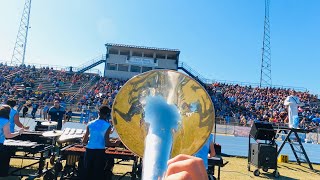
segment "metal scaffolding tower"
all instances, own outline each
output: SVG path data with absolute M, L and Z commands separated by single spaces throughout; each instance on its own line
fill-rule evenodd
M 27 39 L 29 27 L 30 14 L 31 6 L 31 0 L 26 0 L 25 3 L 24 8 L 21 19 L 20 24 L 19 30 L 17 36 L 13 52 L 11 60 L 11 63 L 12 65 L 21 64 L 19 63 L 24 64 L 25 60 L 25 56 L 27 44 Z
M 270 27 L 269 14 L 269 10 L 270 0 L 265 0 L 265 10 L 264 29 L 263 43 L 262 54 L 261 72 L 260 81 L 260 87 L 271 86 L 272 86 L 271 71 L 271 55 L 270 36 Z

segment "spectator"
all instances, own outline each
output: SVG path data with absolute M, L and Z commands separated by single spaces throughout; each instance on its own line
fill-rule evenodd
M 43 108 L 43 118 L 44 120 L 48 119 L 48 115 L 49 107 L 47 102 L 46 102 Z
M 28 107 L 29 106 L 25 105 L 23 107 L 23 117 L 26 117 L 28 111 Z
M 67 109 L 66 120 L 69 122 L 72 117 L 72 112 L 71 107 L 68 111 Z
M 39 106 L 38 102 L 34 101 L 32 104 L 32 109 L 31 116 L 32 114 L 32 119 L 35 119 L 37 117 L 35 116 Z

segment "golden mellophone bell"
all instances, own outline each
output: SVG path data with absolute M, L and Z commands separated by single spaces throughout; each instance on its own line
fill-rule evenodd
M 153 70 L 136 76 L 132 78 L 121 88 L 116 97 L 112 109 L 112 117 L 115 128 L 123 144 L 134 153 L 143 158 L 143 179 L 162 179 L 166 169 L 166 163 L 169 158 L 181 154 L 193 155 L 201 148 L 208 138 L 213 129 L 215 118 L 214 108 L 211 99 L 204 88 L 196 81 L 190 77 L 182 73 L 171 70 Z M 167 124 L 173 124 L 173 126 L 166 130 Z

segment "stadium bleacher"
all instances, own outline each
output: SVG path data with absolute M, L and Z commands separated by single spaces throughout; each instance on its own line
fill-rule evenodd
M 8 66 L 4 64 L 0 64 L 0 85 L 1 101 L 4 102 L 9 98 L 13 98 L 19 100 L 19 111 L 24 104 L 38 103 L 40 112 L 45 102 L 50 104 L 53 100 L 57 99 L 65 103 L 68 109 L 72 111 L 81 112 L 88 108 L 94 111 L 102 104 L 112 106 L 113 101 L 117 93 L 126 81 L 122 80 L 101 77 L 96 74 L 67 72 L 64 70 L 55 70 L 49 67 L 35 68 L 35 66 Z M 287 123 L 287 111 L 283 103 L 284 99 L 293 92 L 294 92 L 306 106 L 300 108 L 301 121 L 304 123 L 311 122 L 313 118 L 319 118 L 319 100 L 317 96 L 307 92 L 296 92 L 290 89 L 276 88 L 263 88 L 247 86 L 233 85 L 221 83 L 214 83 L 206 86 L 206 88 L 214 103 L 216 111 L 216 116 L 220 119 L 224 119 L 224 123 L 236 123 L 239 125 L 247 126 L 256 120 L 260 120 L 275 123 Z M 96 82 L 90 82 L 95 78 Z

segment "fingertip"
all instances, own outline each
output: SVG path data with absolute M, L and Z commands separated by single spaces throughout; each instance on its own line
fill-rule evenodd
M 188 159 L 192 159 L 195 157 L 188 155 L 184 154 L 180 154 L 171 159 L 167 162 L 167 165 L 169 165 L 175 162 L 184 160 Z

